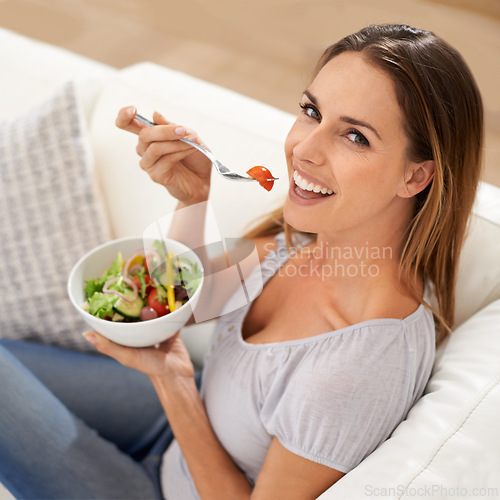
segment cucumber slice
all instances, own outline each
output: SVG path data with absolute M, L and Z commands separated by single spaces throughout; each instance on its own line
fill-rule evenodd
M 139 319 L 141 310 L 144 306 L 144 302 L 142 298 L 138 295 L 136 299 L 131 302 L 124 301 L 122 298 L 119 298 L 113 307 L 115 311 L 126 318 L 131 319 Z M 134 293 L 131 289 L 124 292 L 125 297 L 130 298 L 134 297 Z

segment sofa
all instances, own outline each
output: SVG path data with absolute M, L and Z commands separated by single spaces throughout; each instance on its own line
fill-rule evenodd
M 3 286 L 0 310 L 0 337 L 33 339 L 75 349 L 88 349 L 79 334 L 83 328 L 64 293 L 68 269 L 87 249 L 112 238 L 142 235 L 143 229 L 174 209 L 176 203 L 139 168 L 134 137 L 113 126 L 118 109 L 133 103 L 148 118 L 156 109 L 173 121 L 195 129 L 212 150 L 226 164 L 243 173 L 252 165 L 264 164 L 281 179 L 270 193 L 251 183 L 230 183 L 215 175 L 212 179 L 212 206 L 220 238 L 238 237 L 259 217 L 282 204 L 287 192 L 283 143 L 294 116 L 231 91 L 146 61 L 120 70 L 0 28 L 0 249 L 0 276 L 17 286 L 26 301 L 21 305 L 8 302 L 7 288 Z M 363 462 L 323 494 L 320 499 L 401 498 L 500 498 L 500 188 L 481 182 L 462 257 L 457 287 L 456 324 L 452 336 L 438 349 L 434 369 L 425 393 L 390 437 Z M 181 331 L 196 366 L 200 368 L 215 322 L 186 327 Z M 25 286 L 27 275 L 35 283 L 50 283 L 49 292 L 34 298 Z M 0 484 L 0 500 L 13 498 Z

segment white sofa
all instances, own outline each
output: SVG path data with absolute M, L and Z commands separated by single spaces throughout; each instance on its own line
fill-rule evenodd
M 157 109 L 172 120 L 195 129 L 225 163 L 243 171 L 255 164 L 265 164 L 277 175 L 286 178 L 282 143 L 295 117 L 230 91 L 147 62 L 117 70 L 48 45 L 0 29 L 0 120 L 11 120 L 43 101 L 67 80 L 75 81 L 85 118 L 85 125 L 93 156 L 89 174 L 100 200 L 106 235 L 110 238 L 142 234 L 143 229 L 157 218 L 173 209 L 175 202 L 138 167 L 134 138 L 114 127 L 115 112 L 124 105 L 135 104 L 143 115 L 149 116 Z M 369 497 L 398 498 L 500 498 L 500 189 L 482 183 L 461 263 L 457 301 L 457 328 L 447 343 L 439 350 L 433 374 L 425 394 L 390 438 L 356 468 L 322 495 L 321 499 L 357 499 Z M 286 197 L 287 183 L 283 180 L 269 193 L 255 186 L 232 184 L 213 176 L 212 202 L 221 234 L 225 237 L 241 236 L 242 223 L 249 224 L 255 217 L 277 206 Z M 211 332 L 210 327 L 184 329 L 183 335 L 196 363 L 200 364 Z M 0 485 L 0 499 L 11 498 L 10 494 Z

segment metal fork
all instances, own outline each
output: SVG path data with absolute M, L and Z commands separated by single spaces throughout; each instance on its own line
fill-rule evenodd
M 212 163 L 220 175 L 227 179 L 237 181 L 258 181 L 254 178 L 249 176 L 244 176 L 232 171 L 227 167 L 222 164 L 212 153 L 198 144 L 185 138 L 180 138 L 179 140 L 193 147 L 199 151 L 207 157 Z M 135 119 L 149 126 L 155 126 L 158 125 L 138 114 L 136 114 Z M 277 178 L 265 179 L 271 181 L 279 180 Z

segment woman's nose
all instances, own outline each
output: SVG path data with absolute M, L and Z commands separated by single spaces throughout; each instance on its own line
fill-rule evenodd
M 322 138 L 321 131 L 316 127 L 315 130 L 303 131 L 304 133 L 297 137 L 297 141 L 293 149 L 293 154 L 299 161 L 308 162 L 317 166 L 323 165 L 325 162 L 325 138 Z

